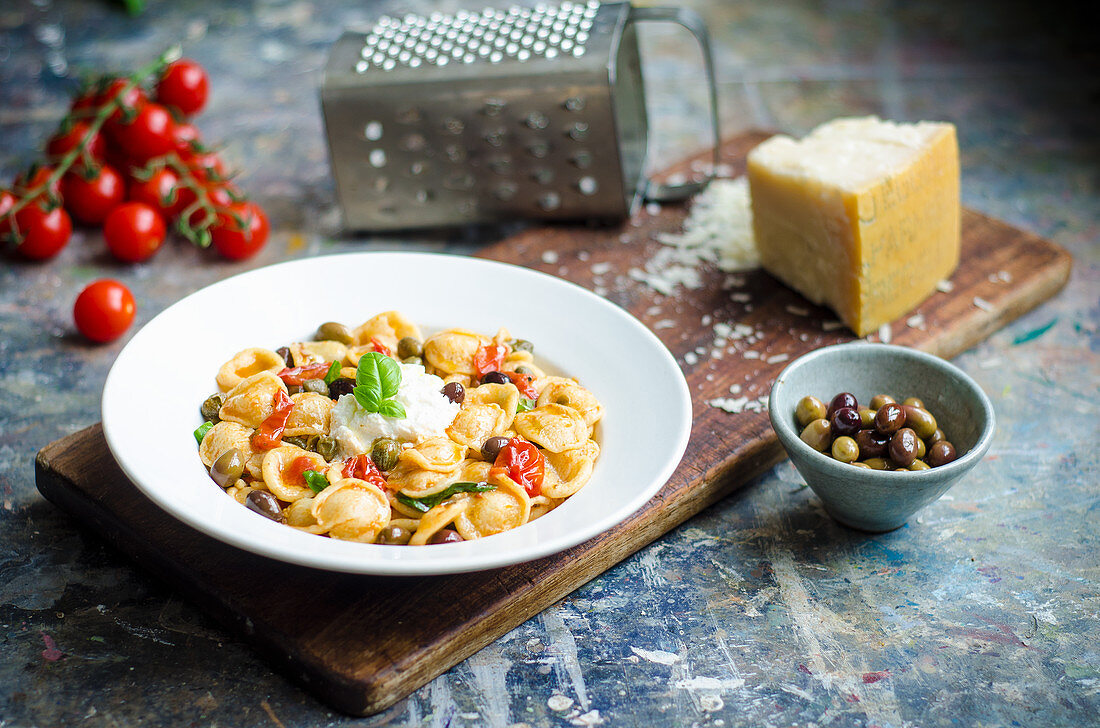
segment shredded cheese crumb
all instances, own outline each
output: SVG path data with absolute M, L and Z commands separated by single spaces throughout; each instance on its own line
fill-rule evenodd
M 937 290 L 944 293 L 951 293 L 954 289 L 954 284 L 949 280 L 944 279 L 938 282 L 936 286 Z
M 983 298 L 975 296 L 973 299 L 973 304 L 978 308 L 984 311 L 988 312 L 992 312 L 994 308 L 993 304 Z
M 879 338 L 882 343 L 889 344 L 892 339 L 892 329 L 889 323 L 881 325 L 878 331 Z
M 541 254 L 541 258 L 544 263 L 549 264 L 554 264 L 558 262 L 559 256 L 557 252 L 552 250 L 546 250 Z

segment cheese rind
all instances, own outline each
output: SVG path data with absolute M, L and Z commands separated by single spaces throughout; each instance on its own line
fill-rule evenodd
M 958 150 L 954 126 L 948 123 L 895 124 L 868 117 L 836 120 L 817 128 L 801 141 L 780 135 L 769 139 L 750 152 L 747 169 L 752 201 L 754 232 L 763 268 L 816 303 L 828 305 L 860 337 L 910 311 L 936 289 L 937 282 L 950 276 L 958 262 L 960 233 Z

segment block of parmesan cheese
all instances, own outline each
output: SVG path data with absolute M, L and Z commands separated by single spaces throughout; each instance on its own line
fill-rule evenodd
M 821 126 L 799 141 L 782 135 L 770 138 L 749 153 L 747 170 L 751 194 L 754 232 L 763 268 L 816 303 L 827 305 L 860 337 L 908 312 L 926 298 L 954 270 L 959 258 L 960 222 L 958 150 L 954 126 L 948 123 L 899 124 L 868 117 L 838 119 Z

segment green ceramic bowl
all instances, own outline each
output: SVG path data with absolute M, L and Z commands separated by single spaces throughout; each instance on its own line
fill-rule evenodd
M 821 499 L 827 511 L 841 523 L 864 531 L 883 532 L 900 527 L 919 509 L 939 498 L 983 458 L 991 443 L 994 430 L 994 412 L 988 397 L 969 376 L 953 365 L 933 355 L 900 346 L 855 342 L 822 348 L 795 360 L 780 373 L 772 388 L 769 401 L 770 418 L 777 436 L 806 483 Z M 900 400 L 910 397 L 921 398 L 960 455 L 953 463 L 923 471 L 876 471 L 845 464 L 814 450 L 800 439 L 795 410 L 799 399 L 812 394 L 827 403 L 839 392 L 852 392 L 862 407 L 877 393 L 887 393 Z

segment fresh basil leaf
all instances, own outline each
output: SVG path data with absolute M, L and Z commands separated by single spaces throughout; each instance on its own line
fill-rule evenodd
M 394 359 L 376 352 L 372 352 L 372 356 L 378 356 L 378 367 L 381 380 L 382 395 L 383 399 L 389 399 L 395 396 L 398 392 L 402 377 L 400 367 Z
M 319 493 L 329 485 L 327 478 L 320 472 L 312 470 L 306 470 L 302 472 L 307 485 L 314 493 Z
M 378 391 L 366 385 L 360 385 L 353 388 L 352 393 L 360 407 L 369 412 L 377 412 L 382 402 L 380 397 Z
M 529 411 L 535 408 L 536 404 L 535 400 L 521 397 L 518 402 L 516 411 L 519 413 Z
M 204 438 L 208 431 L 214 426 L 214 422 L 206 421 L 196 429 L 193 434 L 198 444 L 201 445 Z
M 425 513 L 454 495 L 464 492 L 473 493 L 487 492 L 496 490 L 496 486 L 486 483 L 464 482 L 456 482 L 439 493 L 417 499 L 412 498 L 400 492 L 397 496 L 398 501 L 407 506 Z
M 381 378 L 378 368 L 378 358 L 382 356 L 376 352 L 370 352 L 362 356 L 358 362 L 356 376 L 356 385 L 377 390 L 381 399 Z
M 339 362 L 333 361 L 323 380 L 326 385 L 331 385 L 335 380 L 339 378 L 341 369 Z
M 393 399 L 389 399 L 381 402 L 377 412 L 386 417 L 397 419 L 404 419 L 406 416 L 406 411 L 403 404 Z

